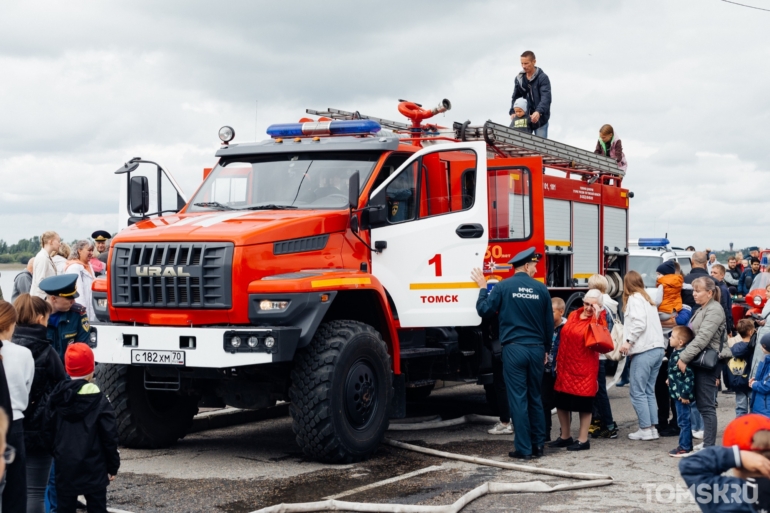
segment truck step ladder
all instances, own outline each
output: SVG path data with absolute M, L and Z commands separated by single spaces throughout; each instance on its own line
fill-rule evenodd
M 622 178 L 626 172 L 621 170 L 614 159 L 596 154 L 591 151 L 536 136 L 489 121 L 481 126 L 472 126 L 469 121 L 463 123 L 454 123 L 453 128 L 457 141 L 485 141 L 494 152 L 509 157 L 541 157 L 545 166 L 563 168 L 590 173 L 607 174 Z M 330 108 L 324 111 L 307 109 L 305 113 L 341 120 L 366 119 L 378 122 L 382 127 L 408 134 L 411 128 L 411 124 L 384 119 L 344 110 Z

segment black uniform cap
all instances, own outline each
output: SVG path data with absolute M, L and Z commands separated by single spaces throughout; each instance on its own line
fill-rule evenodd
M 542 255 L 536 252 L 534 247 L 530 247 L 514 256 L 509 262 L 515 268 L 522 266 L 527 263 L 534 262 L 538 262 Z
M 64 274 L 62 275 L 52 276 L 41 280 L 39 287 L 47 294 L 53 296 L 61 297 L 69 299 L 74 299 L 80 297 L 76 289 L 77 275 L 75 274 Z
M 111 239 L 111 234 L 108 232 L 104 230 L 98 230 L 94 232 L 93 232 L 91 236 L 94 241 L 102 242 Z

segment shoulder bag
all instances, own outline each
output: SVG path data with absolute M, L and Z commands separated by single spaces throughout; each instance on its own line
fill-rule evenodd
M 613 327 L 610 333 L 614 346 L 612 351 L 605 353 L 605 359 L 612 361 L 619 361 L 624 358 L 624 355 L 619 351 L 624 341 L 624 328 L 618 317 L 615 316 L 609 312 L 606 312 L 612 316 L 613 323 Z
M 612 337 L 607 327 L 598 323 L 593 319 L 592 319 L 586 331 L 585 337 L 585 346 L 599 353 L 604 354 L 611 352 L 616 348 Z
M 717 365 L 720 360 L 720 356 L 725 342 L 726 334 L 723 326 L 721 326 L 722 333 L 720 337 L 720 342 L 719 351 L 715 350 L 710 347 L 706 348 L 702 351 L 688 364 L 693 367 L 705 370 L 713 370 Z

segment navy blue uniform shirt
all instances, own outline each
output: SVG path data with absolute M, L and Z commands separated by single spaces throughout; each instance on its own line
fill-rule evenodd
M 551 298 L 546 286 L 532 278 L 524 271 L 516 273 L 513 277 L 504 280 L 494 286 L 491 293 L 481 288 L 476 306 L 478 313 L 482 318 L 499 311 L 499 321 L 500 339 L 502 344 L 515 343 L 526 345 L 543 345 L 547 353 L 551 347 L 554 330 L 554 324 Z
M 66 349 L 69 344 L 76 342 L 89 343 L 89 331 L 90 327 L 85 307 L 77 303 L 73 303 L 71 309 L 66 312 L 55 312 L 49 318 L 47 333 L 47 337 L 54 349 L 63 360 Z

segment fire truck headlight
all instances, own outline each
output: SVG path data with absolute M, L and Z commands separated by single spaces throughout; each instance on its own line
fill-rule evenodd
M 107 298 L 101 298 L 97 299 L 97 306 L 101 308 L 107 308 Z
M 225 143 L 229 143 L 234 138 L 235 134 L 234 129 L 229 126 L 223 126 L 219 131 L 219 137 L 221 141 Z
M 233 348 L 237 348 L 240 347 L 241 343 L 241 341 L 240 337 L 236 336 L 233 336 L 231 340 L 231 345 Z
M 267 348 L 271 348 L 273 347 L 275 343 L 275 339 L 271 336 L 269 336 L 265 338 L 265 345 Z
M 258 346 L 259 340 L 256 336 L 250 336 L 247 342 L 249 347 L 254 348 Z
M 288 301 L 275 301 L 265 299 L 267 300 L 263 300 L 259 303 L 259 307 L 261 311 L 281 311 L 285 310 L 288 306 L 290 302 Z
M 760 296 L 756 296 L 753 298 L 753 302 L 755 306 L 757 306 L 761 305 L 762 301 L 761 297 Z
M 97 334 L 96 330 L 92 330 L 89 335 L 89 346 L 93 348 L 97 346 L 98 337 Z

